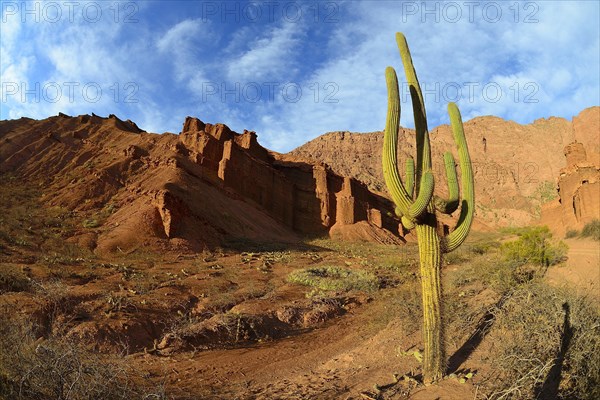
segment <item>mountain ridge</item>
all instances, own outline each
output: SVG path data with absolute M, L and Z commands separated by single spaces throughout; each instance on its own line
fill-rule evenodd
M 598 158 L 598 132 L 594 131 L 594 123 L 589 121 L 598 119 L 600 108 L 596 106 L 585 109 L 570 121 L 560 117 L 539 118 L 530 124 L 521 124 L 493 116 L 477 117 L 464 123 L 465 132 L 474 169 L 476 196 L 476 220 L 493 228 L 507 226 L 519 226 L 534 223 L 539 218 L 543 204 L 558 196 L 557 181 L 562 169 L 567 166 L 562 151 L 568 144 L 577 140 L 585 145 L 594 161 Z M 334 172 L 353 177 L 363 182 L 372 190 L 387 196 L 381 169 L 381 152 L 383 145 L 383 132 L 357 133 L 337 131 L 324 134 L 293 150 L 289 154 L 329 164 Z M 430 131 L 434 174 L 436 179 L 436 191 L 445 194 L 447 190 L 442 159 L 443 151 L 452 151 L 457 158 L 456 147 L 453 142 L 449 125 L 442 125 Z M 406 158 L 415 154 L 415 135 L 412 129 L 400 128 L 398 150 L 400 166 Z

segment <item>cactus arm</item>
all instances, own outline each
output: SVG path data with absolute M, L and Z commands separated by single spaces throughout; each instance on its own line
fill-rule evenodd
M 405 167 L 405 187 L 410 198 L 413 199 L 414 187 L 414 177 L 415 173 L 414 160 L 412 157 L 406 158 Z M 401 222 L 405 229 L 410 230 L 415 228 L 415 223 L 410 219 L 404 215 L 400 215 L 401 219 Z
M 401 222 L 404 227 L 408 230 L 415 228 L 415 222 L 403 215 L 401 217 Z
M 406 158 L 405 167 L 405 188 L 408 194 L 411 199 L 413 198 L 414 188 L 414 182 L 415 172 L 414 161 L 412 157 Z
M 437 210 L 443 213 L 450 215 L 458 208 L 459 200 L 459 190 L 454 158 L 450 152 L 444 152 L 444 161 L 449 193 L 448 199 L 444 199 L 438 196 L 434 196 L 434 203 Z
M 416 134 L 417 156 L 416 175 L 417 193 L 419 190 L 419 186 L 421 177 L 424 171 L 431 169 L 431 159 L 429 139 L 425 107 L 422 92 L 418 80 L 408 45 L 405 36 L 399 32 L 396 35 L 396 39 L 403 65 L 412 101 Z
M 384 179 L 389 191 L 396 206 L 403 215 L 407 215 L 412 203 L 411 198 L 402 184 L 397 167 L 397 148 L 400 108 L 397 77 L 395 70 L 391 67 L 387 67 L 385 72 L 388 91 L 388 106 L 385 131 L 384 132 L 384 141 L 382 159 L 382 163 Z
M 430 204 L 433 196 L 434 186 L 434 178 L 432 173 L 430 170 L 426 170 L 422 176 L 417 197 L 414 202 L 409 208 L 406 213 L 407 217 L 413 219 L 417 218 L 422 215 Z
M 454 250 L 462 244 L 466 238 L 470 230 L 474 214 L 474 204 L 475 200 L 474 185 L 472 166 L 463 127 L 461 115 L 459 110 L 455 103 L 449 103 L 448 108 L 454 139 L 458 148 L 459 160 L 461 173 L 462 198 L 460 215 L 455 229 L 446 237 L 444 249 L 446 253 Z

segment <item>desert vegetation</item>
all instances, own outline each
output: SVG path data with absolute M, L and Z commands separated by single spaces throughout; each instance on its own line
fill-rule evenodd
M 577 237 L 586 238 L 590 238 L 597 241 L 600 241 L 600 220 L 595 219 L 588 223 L 583 227 L 581 231 L 575 230 L 568 230 L 565 235 L 565 238 L 572 238 Z
M 72 229 L 84 229 L 80 223 L 90 216 L 66 213 L 42 206 L 35 195 L 26 196 L 18 189 L 5 191 L 9 201 L 19 198 L 17 213 L 5 207 L 0 274 L 1 333 L 0 338 L 0 397 L 11 399 L 83 399 L 96 398 L 159 399 L 222 398 L 229 396 L 275 398 L 295 393 L 332 399 L 350 395 L 383 399 L 404 398 L 427 387 L 423 386 L 422 309 L 418 247 L 414 242 L 402 246 L 345 242 L 317 237 L 295 247 L 247 241 L 193 255 L 162 254 L 148 250 L 104 258 L 59 239 Z M 446 330 L 447 368 L 438 385 L 456 385 L 465 393 L 477 393 L 477 398 L 502 399 L 540 398 L 597 398 L 600 366 L 598 361 L 600 316 L 593 300 L 567 289 L 550 286 L 544 281 L 544 272 L 551 264 L 564 262 L 565 247 L 541 227 L 490 233 L 474 233 L 457 251 L 449 253 L 441 267 L 443 320 Z M 228 352 L 249 352 L 237 355 L 249 368 L 236 364 L 246 376 L 260 370 L 249 384 L 242 374 L 232 378 L 225 363 Z M 331 372 L 301 369 L 317 340 L 321 345 L 315 359 L 328 364 Z M 28 235 L 28 226 L 21 218 L 35 212 L 40 236 Z M 352 355 L 357 361 L 348 365 L 332 359 Z M 266 356 L 277 364 L 273 371 L 261 358 Z M 371 365 L 370 369 L 356 370 L 356 362 Z M 294 374 L 290 368 L 300 368 L 303 374 Z M 281 373 L 288 377 L 281 381 L 274 377 Z M 364 353 L 363 346 L 375 346 Z M 286 356 L 295 360 L 287 365 Z

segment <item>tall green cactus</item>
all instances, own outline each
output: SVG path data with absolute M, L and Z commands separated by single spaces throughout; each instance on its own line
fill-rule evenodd
M 403 64 L 412 100 L 416 134 L 417 155 L 416 156 L 416 169 L 412 159 L 408 159 L 406 165 L 406 183 L 402 184 L 397 165 L 397 146 L 400 110 L 397 75 L 393 67 L 386 67 L 386 78 L 388 93 L 388 106 L 383 149 L 383 171 L 386 184 L 396 206 L 396 210 L 404 227 L 416 230 L 419 248 L 423 311 L 424 315 L 423 328 L 424 349 L 423 372 L 425 383 L 439 380 L 443 375 L 446 364 L 446 358 L 444 348 L 444 331 L 442 323 L 442 300 L 441 275 L 442 255 L 458 248 L 467 237 L 473 219 L 474 209 L 474 185 L 472 169 L 460 113 L 455 103 L 449 103 L 448 108 L 454 140 L 457 144 L 460 165 L 462 197 L 460 215 L 455 229 L 446 236 L 440 228 L 436 216 L 436 211 L 448 214 L 452 213 L 459 207 L 459 191 L 454 158 L 450 152 L 443 154 L 449 191 L 448 200 L 434 195 L 434 185 L 429 138 L 424 101 L 406 39 L 402 33 L 397 33 L 396 38 Z

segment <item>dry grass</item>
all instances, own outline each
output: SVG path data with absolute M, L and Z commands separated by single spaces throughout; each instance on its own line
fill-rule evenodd
M 27 291 L 31 289 L 31 281 L 21 267 L 8 264 L 2 264 L 0 267 L 0 294 L 8 292 L 20 292 Z
M 24 321 L 4 318 L 0 322 L 0 398 L 7 399 L 40 400 L 55 399 L 68 400 L 107 399 L 169 399 L 162 386 L 154 387 L 146 382 L 127 364 L 125 359 L 106 359 L 94 353 L 89 352 L 74 343 L 58 337 L 46 338 L 37 338 L 33 333 L 36 329 Z M 2 312 L 3 317 L 9 313 Z
M 600 220 L 596 219 L 585 225 L 581 232 L 580 236 L 583 237 L 589 237 L 595 240 L 599 240 L 600 242 Z
M 552 399 L 600 399 L 600 315 L 596 306 L 587 298 L 578 296 L 568 290 L 552 288 L 539 281 L 522 285 L 515 290 L 506 303 L 495 315 L 495 322 L 488 339 L 495 344 L 490 359 L 492 363 L 494 379 L 486 383 L 489 399 L 516 399 L 529 398 Z
M 548 286 L 542 279 L 548 264 L 558 262 L 564 253 L 564 247 L 551 241 L 547 231 L 534 228 L 518 230 L 518 240 L 498 246 L 478 246 L 472 257 L 450 276 L 445 308 L 449 340 L 456 345 L 464 342 L 464 332 L 472 332 L 476 329 L 484 329 L 478 335 L 489 344 L 481 357 L 491 370 L 482 380 L 480 393 L 489 399 L 600 399 L 600 315 L 596 303 L 571 291 Z M 481 293 L 485 290 L 489 305 L 481 304 Z

